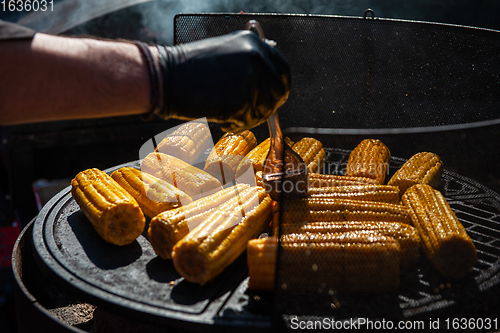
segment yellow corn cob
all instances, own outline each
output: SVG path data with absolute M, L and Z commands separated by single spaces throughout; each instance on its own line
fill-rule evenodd
M 210 147 L 212 140 L 210 131 L 206 124 L 200 122 L 192 121 L 184 124 L 168 135 L 158 144 L 155 151 L 176 157 L 192 165 L 197 161 L 200 155 L 204 153 L 206 149 Z
M 406 269 L 415 267 L 418 261 L 419 257 L 420 239 L 417 230 L 412 226 L 407 224 L 395 222 L 371 221 L 350 221 L 346 222 L 311 222 L 302 224 L 298 223 L 285 223 L 281 225 L 282 234 L 297 233 L 309 233 L 332 234 L 350 232 L 357 232 L 368 231 L 380 233 L 381 235 L 393 237 L 399 243 L 401 250 L 401 268 Z
M 311 188 L 341 186 L 357 185 L 370 184 L 378 184 L 374 179 L 363 177 L 348 176 L 340 175 L 332 175 L 313 173 L 309 173 L 309 187 Z
M 247 157 L 240 163 L 236 173 L 238 177 L 242 172 L 241 170 L 243 166 L 241 163 L 252 164 L 253 168 L 255 172 L 262 171 L 262 167 L 266 157 L 269 151 L 270 145 L 270 138 L 268 138 L 262 142 L 257 146 L 250 151 L 245 157 Z
M 399 285 L 400 267 L 400 246 L 394 238 L 382 235 L 376 232 L 364 231 L 360 232 L 349 232 L 330 234 L 313 234 L 305 233 L 281 235 L 280 272 L 280 279 L 277 287 L 288 290 L 312 290 L 316 291 L 319 287 L 344 292 L 382 292 L 396 290 Z M 277 243 L 275 238 L 253 240 L 249 243 L 247 250 L 250 280 L 248 288 L 267 290 L 272 290 L 274 283 Z
M 252 185 L 256 185 L 255 173 L 261 172 L 266 158 L 268 154 L 270 146 L 270 138 L 267 138 L 256 147 L 249 152 L 242 160 L 238 166 L 236 170 L 235 179 L 240 183 L 244 183 Z M 289 138 L 285 136 L 285 141 L 291 148 L 293 145 L 293 141 Z
M 222 189 L 220 182 L 215 178 L 209 174 L 179 159 L 169 155 L 161 153 L 151 153 L 141 162 L 141 171 L 148 173 L 173 185 L 190 196 L 193 200 L 210 195 Z
M 204 170 L 220 180 L 222 184 L 226 184 L 232 182 L 235 177 L 236 169 L 247 153 L 248 153 L 256 146 L 257 142 L 254 134 L 250 130 L 246 130 L 238 134 L 232 133 L 226 133 L 215 145 L 207 159 Z
M 264 188 L 264 186 L 262 176 L 262 171 L 259 171 L 255 173 L 255 178 L 256 186 L 258 186 Z
M 268 154 L 270 146 L 270 138 L 268 138 L 262 142 L 254 148 L 245 156 L 252 164 L 255 172 L 262 171 L 262 167 Z M 293 147 L 293 141 L 289 138 L 285 136 L 285 142 L 291 147 Z
M 309 196 L 316 198 L 332 198 L 358 200 L 372 201 L 392 203 L 397 204 L 399 203 L 399 189 L 397 186 L 379 185 L 371 185 L 361 185 L 341 186 L 329 187 L 309 188 Z
M 321 142 L 313 138 L 302 138 L 301 140 L 294 144 L 292 148 L 304 161 L 308 167 L 310 173 L 318 173 L 322 170 L 324 163 L 326 159 L 326 153 Z
M 185 236 L 199 224 L 211 215 L 215 210 L 220 208 L 224 203 L 229 202 L 233 205 L 237 204 L 237 200 L 243 196 L 244 198 L 250 191 L 250 187 L 245 184 L 239 184 L 220 191 L 207 197 L 199 199 L 188 205 L 161 213 L 156 216 L 151 220 L 148 231 L 149 239 L 154 250 L 157 255 L 164 259 L 170 259 L 173 246 Z
M 192 199 L 186 194 L 172 185 L 158 178 L 133 168 L 125 167 L 112 172 L 111 177 L 130 194 L 132 195 L 139 205 L 146 216 L 152 218 L 162 212 L 168 210 L 192 203 Z
M 352 151 L 349 157 L 345 175 L 350 176 L 367 177 L 376 180 L 377 184 L 383 184 L 384 182 L 389 163 L 390 155 L 390 151 L 380 140 L 370 139 L 365 139 Z
M 402 197 L 403 204 L 407 207 L 413 224 L 418 231 L 421 239 L 424 252 L 435 268 L 443 275 L 455 278 L 463 277 L 466 273 L 472 270 L 477 260 L 477 255 L 475 247 L 471 239 L 462 225 L 441 193 L 428 185 L 417 184 L 409 188 Z
M 112 178 L 104 172 L 98 169 L 93 168 L 78 173 L 71 183 L 72 186 L 71 193 L 73 197 L 98 234 L 107 242 L 117 245 L 124 245 L 132 243 L 143 231 L 145 224 L 145 218 L 136 200 Z
M 443 170 L 443 164 L 438 155 L 428 152 L 422 152 L 414 155 L 399 169 L 396 172 L 391 178 L 388 183 L 388 185 L 392 185 L 399 186 L 400 190 L 401 197 L 407 189 L 413 185 L 418 184 L 427 184 L 435 188 L 439 185 L 440 180 Z
M 357 177 L 337 175 L 330 175 L 314 173 L 308 173 L 309 177 L 309 189 L 315 188 L 328 187 L 344 186 L 361 185 L 377 185 L 376 181 L 372 179 L 363 177 Z M 262 171 L 255 172 L 255 185 L 263 187 L 262 176 Z
M 188 281 L 204 285 L 218 275 L 246 249 L 247 241 L 258 236 L 270 223 L 273 212 L 272 201 L 262 188 L 254 187 L 254 195 L 249 199 L 242 202 L 234 210 L 218 210 L 175 245 L 172 253 L 173 263 L 178 273 Z
M 401 205 L 379 202 L 342 199 L 320 198 L 308 198 L 304 199 L 287 199 L 282 202 L 282 214 L 281 212 L 282 223 L 309 222 L 344 221 L 376 221 L 399 222 L 409 224 L 410 222 L 409 216 L 405 207 Z

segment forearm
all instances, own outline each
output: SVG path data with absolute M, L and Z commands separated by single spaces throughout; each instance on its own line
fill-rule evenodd
M 92 118 L 146 113 L 150 108 L 150 93 L 149 72 L 138 48 L 134 44 L 125 43 L 53 36 L 38 33 L 32 40 L 0 42 L 0 125 L 67 119 Z M 155 53 L 157 48 L 149 48 Z

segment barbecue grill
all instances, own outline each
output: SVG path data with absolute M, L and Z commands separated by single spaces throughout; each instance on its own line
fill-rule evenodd
M 156 258 L 144 234 L 127 251 L 94 241 L 96 236 L 66 188 L 53 198 L 41 211 L 33 225 L 34 256 L 43 273 L 61 283 L 69 293 L 109 311 L 120 312 L 145 322 L 191 330 L 262 330 L 290 329 L 290 319 L 312 320 L 331 318 L 342 321 L 363 318 L 397 320 L 426 320 L 430 318 L 495 316 L 499 309 L 495 295 L 500 277 L 500 174 L 496 166 L 500 159 L 494 148 L 500 134 L 500 31 L 451 25 L 375 18 L 369 14 L 362 18 L 331 16 L 259 14 L 183 14 L 175 16 L 175 43 L 179 44 L 243 29 L 248 20 L 257 19 L 270 39 L 276 41 L 279 49 L 290 62 L 292 75 L 292 90 L 289 100 L 279 111 L 283 133 L 295 141 L 305 136 L 315 137 L 323 143 L 327 152 L 326 173 L 340 174 L 344 171 L 349 153 L 363 138 L 379 138 L 391 149 L 390 174 L 420 150 L 438 153 L 445 165 L 441 190 L 474 242 L 480 260 L 467 279 L 458 281 L 441 278 L 422 257 L 417 272 L 404 276 L 398 292 L 380 295 L 290 292 L 277 288 L 273 294 L 247 291 L 246 259 L 241 257 L 211 284 L 201 287 L 188 284 L 176 273 L 172 265 Z M 293 273 L 295 267 L 281 266 L 278 254 L 277 285 Z M 254 131 L 260 142 L 269 135 L 267 126 L 259 126 Z M 211 129 L 215 141 L 222 133 L 218 125 L 212 124 Z M 137 168 L 139 161 L 126 164 Z

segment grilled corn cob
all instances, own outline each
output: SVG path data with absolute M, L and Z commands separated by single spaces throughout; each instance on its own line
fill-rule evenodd
M 270 147 L 270 138 L 268 138 L 250 151 L 242 160 L 238 166 L 236 170 L 235 179 L 240 183 L 244 183 L 252 185 L 255 185 L 254 173 L 261 171 Z M 287 137 L 285 137 L 285 142 L 291 147 L 293 146 L 293 142 Z
M 309 196 L 317 198 L 332 198 L 358 200 L 372 201 L 392 203 L 397 204 L 399 203 L 399 189 L 397 186 L 379 185 L 352 185 L 350 186 L 320 187 L 318 188 L 309 188 Z
M 151 153 L 143 159 L 141 166 L 141 171 L 148 173 L 173 185 L 188 195 L 194 200 L 214 193 L 222 189 L 220 182 L 215 178 L 209 174 L 179 159 L 169 155 L 161 153 Z
M 281 212 L 282 223 L 309 222 L 344 221 L 376 221 L 399 222 L 409 224 L 410 220 L 408 213 L 405 207 L 401 205 L 379 202 L 342 199 L 320 198 L 308 198 L 304 199 L 290 199 L 282 201 L 282 214 Z
M 173 132 L 165 137 L 158 145 L 155 150 L 155 151 L 179 158 L 180 159 L 191 165 L 197 162 L 199 158 L 211 144 L 212 140 L 210 131 L 206 124 L 200 122 L 192 121 L 182 125 Z
M 318 287 L 344 292 L 383 292 L 397 289 L 399 285 L 400 267 L 400 246 L 394 238 L 382 235 L 376 232 L 365 231 L 361 232 L 349 232 L 330 234 L 313 234 L 305 233 L 281 235 L 280 272 L 280 278 L 278 282 L 278 288 L 289 290 L 312 290 L 316 291 Z M 264 239 L 252 240 L 247 247 L 248 262 L 250 279 L 248 288 L 268 290 L 272 290 L 274 283 L 277 243 L 275 239 Z M 293 266 L 293 274 L 289 268 Z
M 328 187 L 346 186 L 365 185 L 377 185 L 376 181 L 372 179 L 363 177 L 357 177 L 338 175 L 330 175 L 314 173 L 308 173 L 309 177 L 309 189 L 315 188 Z M 255 172 L 255 185 L 263 187 L 262 176 L 262 171 Z
M 466 273 L 472 270 L 477 260 L 477 255 L 475 247 L 472 241 L 441 193 L 428 185 L 417 184 L 409 188 L 402 197 L 402 201 L 409 211 L 413 225 L 416 227 L 422 240 L 422 246 L 426 255 L 436 269 L 443 275 L 455 278 L 463 277 Z
M 278 245 L 277 238 L 275 235 L 270 237 L 266 237 L 249 240 L 247 246 L 247 262 L 249 277 L 248 288 L 252 290 L 260 290 L 271 291 L 274 289 L 275 273 Z
M 350 176 L 336 175 L 331 175 L 315 173 L 309 173 L 309 188 L 322 187 L 347 186 L 352 185 L 377 184 L 377 182 L 371 178 Z
M 112 178 L 107 174 L 99 169 L 93 168 L 78 173 L 71 183 L 72 186 L 71 193 L 73 197 L 98 234 L 107 242 L 117 245 L 126 245 L 132 243 L 143 231 L 145 224 L 145 218 L 136 200 Z
M 251 192 L 249 186 L 245 184 L 239 184 L 223 190 L 204 198 L 199 199 L 186 206 L 164 212 L 156 216 L 151 220 L 148 231 L 149 239 L 154 250 L 157 255 L 164 259 L 170 259 L 173 246 L 185 236 L 199 224 L 210 216 L 215 210 L 220 208 L 224 203 L 229 202 L 234 205 L 236 200 L 246 196 L 246 194 Z
M 268 226 L 273 214 L 272 201 L 262 188 L 253 187 L 254 193 L 251 198 L 240 203 L 235 209 L 229 210 L 219 209 L 175 245 L 172 252 L 173 264 L 177 271 L 188 281 L 204 285 L 218 275 L 244 251 L 248 240 L 256 237 Z
M 427 184 L 435 188 L 439 185 L 440 180 L 443 170 L 443 164 L 438 155 L 428 152 L 422 152 L 414 155 L 399 169 L 396 172 L 391 178 L 388 183 L 388 185 L 392 185 L 399 186 L 400 190 L 401 197 L 407 189 L 413 185 L 418 184 Z
M 349 157 L 345 175 L 350 176 L 367 177 L 376 180 L 377 184 L 383 184 L 384 182 L 389 163 L 390 155 L 390 151 L 380 140 L 370 139 L 365 139 L 352 151 Z
M 326 159 L 326 153 L 321 142 L 313 138 L 302 138 L 301 140 L 294 144 L 292 148 L 303 160 L 306 164 L 308 168 L 310 173 L 318 173 L 322 170 L 324 163 Z
M 226 184 L 232 182 L 235 177 L 236 169 L 247 153 L 248 153 L 256 146 L 257 142 L 254 134 L 250 130 L 246 130 L 238 134 L 232 133 L 226 133 L 215 145 L 207 159 L 204 170 L 220 180 L 222 184 Z
M 270 138 L 268 138 L 262 142 L 256 147 L 249 152 L 246 156 L 247 159 L 251 161 L 255 172 L 261 171 L 269 151 L 271 140 L 270 142 Z M 285 143 L 292 147 L 294 145 L 293 141 L 289 138 L 285 136 Z
M 401 251 L 400 261 L 402 270 L 415 267 L 418 261 L 419 257 L 420 239 L 417 230 L 412 226 L 407 224 L 395 222 L 371 221 L 349 221 L 347 222 L 313 222 L 300 224 L 296 223 L 285 223 L 281 225 L 282 234 L 297 233 L 307 233 L 332 234 L 350 232 L 363 232 L 365 231 L 376 232 L 384 236 L 392 237 L 399 243 Z
M 179 207 L 191 203 L 192 199 L 186 194 L 172 185 L 158 178 L 143 172 L 134 168 L 124 167 L 113 172 L 111 176 L 117 183 L 133 196 L 141 208 L 145 215 L 151 218 L 164 211 Z

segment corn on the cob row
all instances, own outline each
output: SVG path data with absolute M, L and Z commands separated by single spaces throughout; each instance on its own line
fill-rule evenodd
M 398 204 L 399 202 L 399 189 L 397 186 L 379 185 L 373 185 L 368 185 L 337 186 L 331 187 L 309 188 L 309 196 L 313 198 L 332 198 L 343 199 L 358 200 L 382 202 Z
M 391 155 L 388 147 L 379 140 L 371 139 L 365 139 L 352 151 L 348 159 L 347 167 L 345 175 L 350 176 L 367 177 L 376 180 L 377 184 L 384 184 L 385 177 L 388 168 L 390 156 Z
M 215 145 L 207 159 L 204 170 L 219 180 L 223 184 L 231 183 L 235 178 L 236 169 L 247 153 L 249 153 L 256 145 L 257 141 L 254 134 L 250 130 L 246 130 L 238 134 L 232 133 L 226 133 Z
M 142 232 L 145 226 L 145 218 L 136 200 L 112 178 L 108 174 L 98 169 L 94 168 L 85 170 L 77 174 L 71 183 L 72 186 L 71 193 L 81 210 L 91 223 L 94 228 L 103 239 L 108 242 L 117 245 L 124 245 L 132 243 Z
M 210 195 L 222 189 L 221 183 L 215 178 L 209 174 L 175 157 L 161 153 L 151 153 L 143 159 L 141 166 L 141 171 L 148 173 L 173 185 L 190 196 L 193 200 Z
M 152 218 L 161 212 L 192 203 L 192 199 L 186 194 L 172 185 L 158 178 L 130 167 L 124 167 L 112 172 L 111 177 L 133 197 L 137 202 L 146 216 Z
M 400 247 L 395 238 L 384 236 L 378 232 L 348 232 L 332 234 L 289 234 L 281 236 L 281 246 L 280 265 L 282 269 L 278 287 L 289 290 L 316 290 L 318 286 L 343 292 L 382 292 L 396 290 L 399 285 L 400 267 Z M 272 290 L 274 283 L 277 243 L 275 238 L 252 240 L 249 244 L 247 249 L 250 280 L 249 287 L 256 289 Z M 294 267 L 292 275 L 288 267 Z M 288 270 L 289 274 L 284 274 Z
M 248 193 L 252 193 L 250 186 L 243 184 L 239 184 L 223 190 L 204 198 L 199 199 L 186 206 L 164 212 L 156 216 L 151 220 L 148 231 L 149 239 L 154 250 L 157 255 L 164 259 L 171 259 L 172 247 L 198 225 L 205 220 L 216 210 L 227 209 L 227 207 L 221 207 L 229 202 L 231 207 L 235 206 L 242 197 L 248 196 Z
M 326 153 L 321 142 L 313 138 L 302 138 L 301 140 L 294 144 L 292 148 L 303 160 L 306 164 L 310 173 L 318 173 L 322 170 L 324 163 L 326 159 Z
M 462 225 L 441 193 L 428 185 L 417 184 L 409 188 L 403 196 L 402 201 L 409 211 L 413 225 L 418 230 L 422 243 L 423 250 L 437 271 L 446 276 L 457 278 L 463 277 L 468 272 L 472 270 L 477 260 L 477 255 L 475 247 L 471 239 Z
M 191 165 L 197 162 L 199 158 L 211 144 L 212 140 L 210 131 L 206 124 L 201 122 L 192 121 L 184 124 L 168 135 L 159 143 L 155 150 L 157 152 L 166 154 L 180 159 Z
M 273 214 L 272 201 L 262 188 L 254 187 L 254 195 L 233 210 L 218 210 L 193 230 L 174 246 L 172 253 L 173 262 L 176 269 L 187 281 L 204 285 L 218 275 L 244 251 L 248 240 L 256 237 L 268 226 Z
M 313 173 L 309 173 L 309 186 L 310 188 L 342 186 L 356 185 L 371 184 L 378 184 L 374 179 L 363 177 L 348 176 L 338 175 L 332 175 Z
M 307 222 L 347 221 L 376 221 L 399 222 L 409 224 L 410 220 L 408 213 L 405 207 L 401 205 L 378 202 L 342 199 L 318 198 L 308 198 L 304 199 L 289 199 L 282 202 L 282 223 Z
M 416 229 L 412 226 L 407 224 L 395 222 L 373 221 L 350 221 L 346 222 L 311 222 L 302 224 L 298 223 L 285 223 L 281 225 L 282 234 L 296 233 L 325 234 L 333 234 L 349 232 L 376 232 L 384 236 L 389 236 L 394 238 L 399 243 L 401 250 L 400 263 L 402 269 L 407 269 L 415 267 L 419 259 L 420 238 Z
M 440 181 L 443 170 L 443 164 L 438 155 L 428 152 L 422 152 L 414 155 L 407 161 L 403 165 L 391 178 L 388 183 L 388 185 L 392 185 L 399 186 L 400 190 L 401 197 L 407 189 L 413 185 L 418 184 L 427 184 L 436 189 Z

